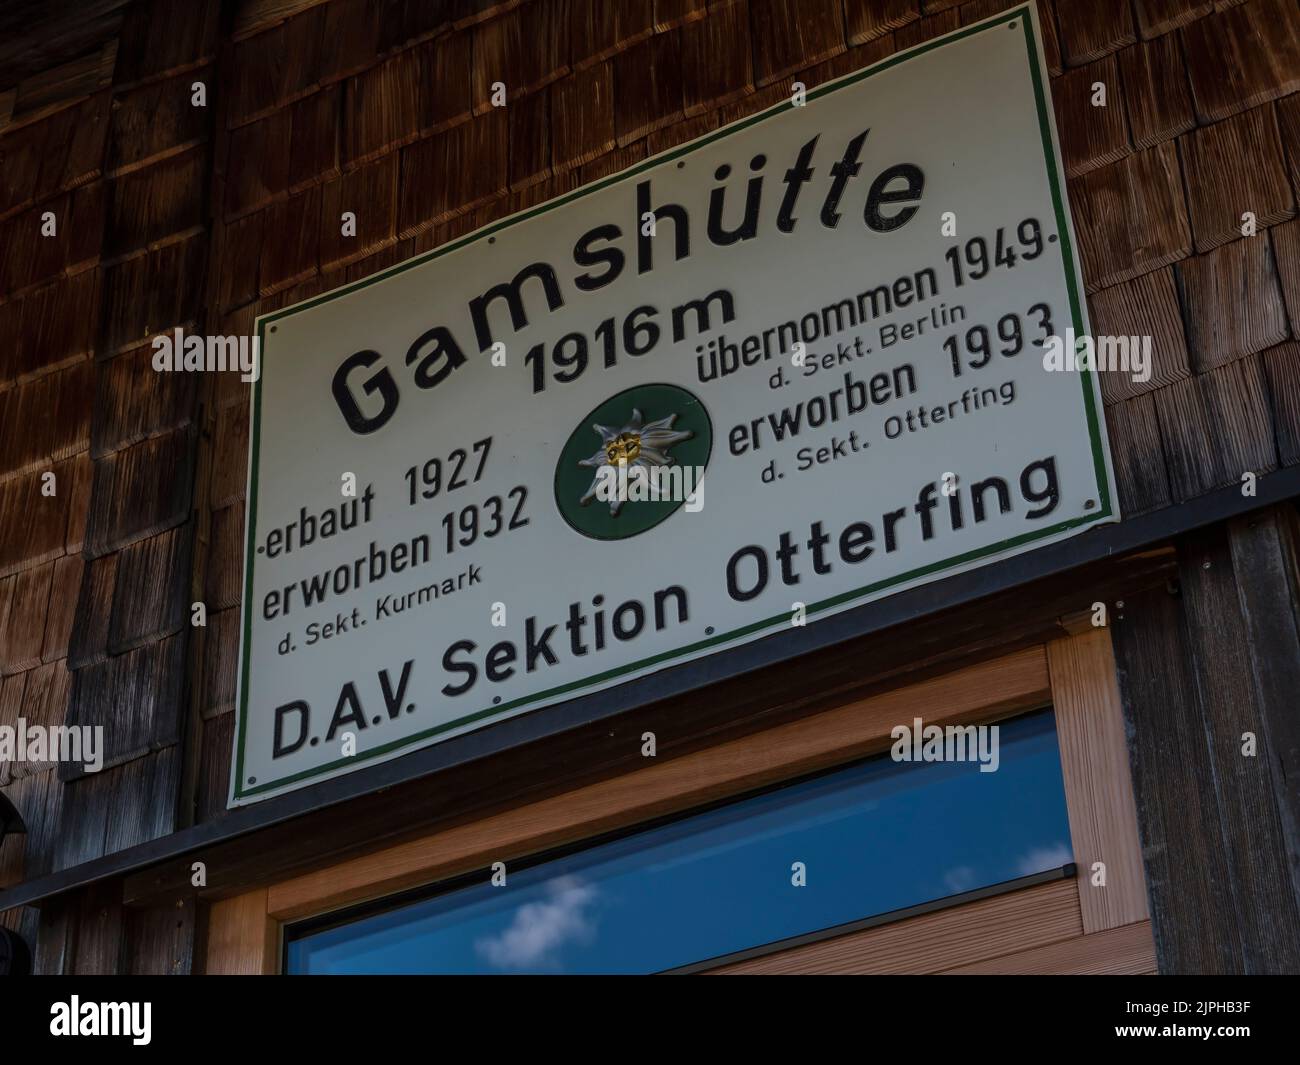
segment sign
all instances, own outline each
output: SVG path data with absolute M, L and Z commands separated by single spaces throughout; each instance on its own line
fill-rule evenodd
M 1117 516 L 1095 372 L 1045 369 L 1047 338 L 1089 332 L 1032 4 L 915 49 L 363 281 L 258 320 L 263 369 L 253 394 L 238 720 L 231 803 L 249 802 L 724 649 L 1067 536 Z

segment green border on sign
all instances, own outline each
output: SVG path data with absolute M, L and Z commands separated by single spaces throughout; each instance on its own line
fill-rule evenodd
M 278 779 L 245 785 L 244 750 L 249 695 L 247 683 L 251 652 L 251 605 L 255 552 L 262 374 L 265 368 L 266 327 L 278 320 L 338 298 L 489 237 L 519 223 L 646 172 L 748 128 L 794 107 L 788 100 L 766 110 L 605 179 L 481 229 L 457 241 L 320 296 L 259 318 L 257 324 L 262 363 L 254 388 L 251 410 L 250 479 L 247 501 L 244 595 L 242 609 L 239 695 L 231 803 L 348 766 L 356 766 L 397 749 L 414 746 L 443 733 L 505 714 L 519 707 L 575 692 L 788 622 L 788 611 L 630 664 L 484 709 L 366 751 Z M 1021 20 L 1031 76 L 1070 307 L 1070 318 L 1077 336 L 1085 333 L 1070 222 L 1062 193 L 1059 163 L 1036 39 L 1032 27 L 1036 14 L 1028 4 L 920 45 L 809 92 L 807 99 L 823 97 L 941 46 L 991 29 L 1012 28 Z M 1097 512 L 1067 520 L 809 604 L 806 613 L 810 616 L 900 584 L 1114 516 L 1106 453 L 1103 446 L 1092 368 L 1080 372 L 1097 484 Z

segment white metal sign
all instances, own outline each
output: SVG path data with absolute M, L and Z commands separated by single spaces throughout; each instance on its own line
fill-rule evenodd
M 1036 23 L 1031 4 L 923 46 L 367 280 L 258 320 L 263 366 L 253 399 L 238 721 L 231 803 L 245 803 L 695 658 L 1115 520 L 1116 507 L 1095 373 L 1045 370 L 1046 338 L 1088 329 Z

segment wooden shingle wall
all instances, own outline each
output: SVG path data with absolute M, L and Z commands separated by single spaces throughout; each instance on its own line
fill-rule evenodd
M 795 80 L 813 86 L 1012 5 L 1002 0 L 244 0 L 166 5 L 136 0 L 124 10 L 111 82 L 38 119 L 0 128 L 0 720 L 53 714 L 78 723 L 112 719 L 111 771 L 65 781 L 47 770 L 0 783 L 36 826 L 22 871 L 9 843 L 0 854 L 0 883 L 68 864 L 224 810 L 232 738 L 249 394 L 234 374 L 201 383 L 151 372 L 148 338 L 175 325 L 203 324 L 211 334 L 249 334 L 255 316 L 352 281 L 786 99 Z M 1300 10 L 1294 0 L 1038 0 L 1094 332 L 1153 337 L 1151 381 L 1101 375 L 1122 506 L 1128 516 L 1164 507 L 1300 460 Z M 41 242 L 38 218 L 47 209 L 64 219 L 66 239 Z M 191 642 L 189 601 L 204 598 L 209 626 Z M 209 108 L 190 107 L 190 84 L 208 74 Z M 339 237 L 341 212 L 356 212 L 357 236 Z M 57 473 L 58 496 L 40 496 L 42 473 Z M 493 83 L 505 83 L 507 107 L 490 107 Z M 194 792 L 181 801 L 183 766 L 192 765 Z M 1257 232 L 1241 234 L 1247 211 Z
M 173 5 L 157 0 L 115 5 L 111 39 L 94 53 L 113 52 L 93 83 L 31 75 L 17 85 L 0 137 L 0 724 L 102 726 L 99 773 L 74 763 L 0 763 L 0 786 L 26 819 L 27 835 L 9 838 L 0 851 L 0 884 L 37 877 L 158 837 L 177 829 L 194 527 L 192 504 L 198 386 L 196 375 L 156 373 L 149 341 L 155 334 L 203 324 L 209 238 L 211 112 L 191 104 L 194 82 L 209 82 L 218 36 L 218 2 Z M 4 915 L 35 943 L 37 910 Z M 93 956 L 87 927 L 82 960 Z

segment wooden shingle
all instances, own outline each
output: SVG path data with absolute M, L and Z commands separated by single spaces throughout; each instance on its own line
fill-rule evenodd
M 177 827 L 176 812 L 179 800 L 180 752 L 174 747 L 169 747 L 130 761 L 110 772 L 117 776 L 111 783 L 115 806 L 120 806 L 120 815 L 109 820 L 105 837 L 105 853 L 111 853 L 142 844 L 175 831 Z
M 291 124 L 294 108 L 286 107 L 231 131 L 226 164 L 225 201 L 224 211 L 227 219 L 233 219 L 262 207 L 283 196 L 289 188 L 292 139 Z
M 472 232 L 486 227 L 507 217 L 512 213 L 511 204 L 513 197 L 507 194 L 495 198 L 486 203 L 481 205 L 467 215 L 461 216 L 467 223 L 467 232 Z
M 1269 230 L 1275 261 L 1293 336 L 1300 338 L 1300 220 L 1294 220 L 1283 225 L 1274 227 Z
M 109 182 L 108 213 L 104 233 L 104 255 L 116 257 L 147 247 L 157 247 L 164 243 L 201 230 L 207 214 L 208 163 L 206 149 L 198 147 L 186 153 L 169 157 L 143 169 L 133 171 Z
M 378 49 L 383 19 L 388 16 L 391 5 L 379 0 L 333 0 L 326 5 L 317 78 L 321 84 L 327 84 L 362 70 L 371 64 Z
M 64 725 L 70 689 L 71 677 L 64 662 L 56 661 L 32 669 L 28 675 L 23 696 L 22 714 L 29 729 L 36 726 L 48 729 Z M 58 764 L 52 757 L 43 760 L 14 762 L 11 779 L 18 779 L 40 773 L 47 773 Z M 47 746 L 47 756 L 51 753 Z
M 752 91 L 754 87 L 749 30 L 748 0 L 736 0 L 708 14 L 707 18 L 685 27 L 681 32 L 681 64 L 684 113 L 688 118 L 719 107 Z
M 1223 483 L 1240 484 L 1242 472 L 1251 471 L 1261 475 L 1278 467 L 1273 425 L 1260 356 L 1252 355 L 1233 364 L 1219 367 L 1191 379 L 1201 383 L 1218 445 Z
M 14 215 L 0 224 L 0 291 L 13 295 L 51 280 L 61 274 L 73 274 L 94 265 L 99 257 L 104 223 L 105 197 L 103 183 L 96 183 L 64 194 Z M 53 215 L 56 230 L 52 236 L 43 234 L 46 213 Z
M 551 88 L 551 108 L 554 172 L 559 173 L 597 158 L 615 147 L 615 132 L 612 63 L 604 63 L 576 72 Z
M 346 81 L 344 87 L 344 125 L 341 156 L 345 166 L 358 164 L 413 140 L 421 129 L 421 78 L 423 73 L 419 50 L 413 49 L 400 53 Z
M 99 307 L 99 277 L 96 271 L 89 271 L 34 291 L 21 299 L 0 305 L 0 386 L 45 373 L 87 357 L 93 348 Z
M 0 219 L 61 192 L 89 182 L 102 175 L 110 96 L 109 91 L 103 91 L 41 119 L 4 132 L 0 137 Z
M 191 73 L 160 81 L 149 82 L 115 96 L 112 104 L 107 170 L 111 174 L 141 166 L 152 160 L 198 145 L 207 139 L 208 120 L 206 109 L 192 106 L 192 84 L 202 76 Z
M 1214 8 L 1213 0 L 1134 0 L 1138 28 L 1142 39 L 1156 38 L 1209 14 Z
M 1300 92 L 1277 102 L 1275 107 L 1293 192 L 1300 200 Z
M 85 562 L 79 555 L 69 555 L 55 561 L 51 589 L 50 601 L 42 647 L 42 661 L 47 663 L 59 659 L 66 658 L 78 601 Z
M 960 21 L 962 26 L 967 26 L 991 17 L 999 15 L 1017 5 L 1004 0 L 964 0 L 958 8 Z M 1039 6 L 1040 19 L 1046 28 L 1046 18 L 1042 17 L 1047 9 Z
M 0 727 L 7 726 L 14 727 L 23 712 L 23 700 L 30 671 L 23 673 L 17 673 L 7 677 L 0 678 Z M 8 759 L 0 760 L 0 787 L 7 787 L 12 781 L 12 770 L 14 762 Z M 0 583 L 0 610 L 7 609 L 7 602 L 4 598 L 6 585 Z M 21 813 L 22 807 L 18 806 Z
M 665 32 L 684 24 L 703 19 L 711 5 L 709 0 L 654 0 L 653 10 L 654 14 L 654 31 Z
M 24 860 L 24 876 L 29 879 L 45 875 L 54 870 L 56 853 L 59 843 L 62 826 L 63 789 L 54 771 L 30 775 L 17 784 L 23 788 L 20 800 L 16 800 L 27 827 Z M 42 943 L 38 943 L 38 956 L 47 937 L 43 928 Z
M 52 861 L 54 870 L 66 869 L 103 856 L 115 774 L 109 772 L 89 775 L 71 787 L 62 784 L 58 773 L 46 774 L 62 798 L 61 814 L 55 835 L 55 847 Z M 108 923 L 106 911 L 99 922 L 90 924 L 92 949 L 95 942 L 92 932 Z M 81 933 L 81 921 L 79 913 L 74 922 Z M 76 901 L 84 906 L 84 897 Z
M 641 158 L 650 157 L 698 138 L 718 128 L 720 117 L 719 112 L 709 112 L 650 134 L 644 141 L 644 150 Z M 622 150 L 623 154 L 629 152 L 637 146 L 633 144 Z
M 90 438 L 91 456 L 97 458 L 161 433 L 188 425 L 193 417 L 200 375 L 189 372 L 158 372 L 153 369 L 154 349 L 152 343 L 124 352 L 98 368 L 98 389 Z
M 295 192 L 313 181 L 337 174 L 339 169 L 339 133 L 342 123 L 342 85 L 335 85 L 298 101 L 290 106 L 290 138 L 288 180 L 288 191 Z
M 23 672 L 18 669 L 6 671 L 4 666 L 11 654 L 10 645 L 13 641 L 7 635 L 10 612 L 15 596 L 15 591 L 18 585 L 18 574 L 0 580 L 0 677 L 13 673 Z
M 1056 0 L 1061 45 L 1064 63 L 1067 68 L 1094 60 L 1133 43 L 1137 39 L 1130 6 L 1127 0 Z
M 97 182 L 77 189 L 71 195 L 71 231 L 67 233 L 66 273 L 71 275 L 94 266 L 100 260 L 107 211 L 108 187 L 106 182 Z
M 312 276 L 318 268 L 322 193 L 319 186 L 308 188 L 267 209 L 262 246 L 259 258 L 259 294 L 264 296 Z
M 66 258 L 66 241 L 55 237 L 42 237 L 43 216 L 47 211 L 53 215 L 56 224 L 66 233 L 71 222 L 70 212 L 71 198 L 66 193 L 56 199 L 13 215 L 0 223 L 0 291 L 12 296 L 44 280 L 51 280 L 63 270 Z
M 414 241 L 409 239 L 399 241 L 395 241 L 376 252 L 343 267 L 343 285 L 365 279 L 392 266 L 411 258 L 416 254 L 413 249 Z M 331 285 L 324 284 L 321 291 L 328 291 Z
M 0 678 L 0 727 L 15 727 L 19 717 L 23 715 L 23 700 L 30 671 Z M 0 787 L 19 811 L 23 813 L 23 804 L 17 799 L 21 792 L 16 793 L 11 786 L 15 783 L 14 769 L 18 763 L 11 759 L 2 759 L 0 763 Z M 8 867 L 5 863 L 11 861 L 13 856 L 0 851 L 0 874 Z M 14 882 L 21 879 L 20 875 L 13 878 Z M 21 861 L 17 869 L 21 875 Z M 20 774 L 19 780 L 24 779 Z
M 1139 43 L 1119 52 L 1119 62 L 1125 93 L 1125 101 L 1134 145 L 1139 151 L 1195 127 L 1195 117 L 1177 35 L 1165 35 L 1153 41 Z
M 938 36 L 960 28 L 960 16 L 956 7 L 933 14 L 926 13 L 923 6 L 923 18 L 906 24 L 894 32 L 897 50 L 902 51 Z
M 1067 176 L 1074 177 L 1119 159 L 1131 152 L 1118 59 L 1111 55 L 1100 60 L 1072 69 L 1052 82 L 1052 96 Z M 1098 84 L 1104 87 L 1104 105 L 1095 105 Z
M 224 507 L 243 498 L 247 479 L 249 418 L 248 406 L 241 404 L 222 408 L 218 413 L 215 446 L 215 454 L 220 456 L 220 461 L 214 464 L 210 489 L 210 504 L 215 509 Z
M 1044 55 L 1051 76 L 1059 75 L 1065 69 L 1060 42 L 1056 4 L 1060 0 L 1036 0 L 1038 9 Z
M 215 612 L 240 604 L 242 593 L 245 507 L 240 501 L 215 511 L 211 516 L 209 549 L 205 582 L 204 598 L 210 617 Z
M 234 44 L 229 85 L 224 91 L 230 95 L 227 120 L 232 127 L 263 116 L 279 106 L 305 95 L 315 87 L 320 64 L 322 37 L 326 11 L 324 5 L 318 5 L 270 29 Z
M 621 172 L 646 158 L 650 142 L 659 134 L 650 137 L 622 148 L 611 151 L 576 170 L 577 181 L 582 185 L 608 177 Z M 682 127 L 679 125 L 660 132 L 665 134 Z
M 184 632 L 74 671 L 66 721 L 71 726 L 104 726 L 104 768 L 117 765 L 178 742 L 186 640 Z M 86 774 L 81 763 L 64 762 L 59 765 L 59 779 L 70 782 Z
M 1106 426 L 1119 494 L 1119 505 L 1127 519 L 1170 505 L 1169 475 L 1165 472 L 1165 454 L 1160 439 L 1160 423 L 1156 415 L 1156 399 L 1147 393 L 1106 407 Z
M 0 579 L 65 554 L 69 519 L 72 479 L 71 474 L 77 459 L 72 459 L 52 465 L 48 470 L 34 470 L 29 473 L 0 483 Z M 54 494 L 48 495 L 42 490 L 49 483 L 55 488 Z M 54 482 L 47 482 L 45 473 L 54 473 Z
M 614 61 L 614 115 L 616 139 L 619 146 L 623 146 L 673 122 L 681 119 L 683 112 L 683 85 L 679 31 L 656 36 L 618 55 Z
M 196 785 L 196 821 L 203 822 L 226 812 L 229 789 L 229 774 L 234 737 L 234 714 L 227 712 L 203 721 L 200 756 Z
M 321 187 L 320 249 L 319 254 L 321 266 L 361 258 L 395 241 L 398 152 L 393 152 L 326 183 Z M 344 211 L 355 215 L 355 236 L 342 236 Z
M 207 272 L 207 237 L 203 232 L 183 240 L 102 269 L 100 332 L 96 355 L 104 358 L 137 345 L 177 326 L 186 327 L 197 320 L 201 304 L 203 283 Z M 167 284 L 158 284 L 159 278 L 167 278 Z
M 445 0 L 453 26 L 458 29 L 493 19 L 514 9 L 528 0 Z
M 54 563 L 50 562 L 26 569 L 5 579 L 0 587 L 0 677 L 27 671 L 40 664 L 54 569 Z
M 81 586 L 68 646 L 68 668 L 75 671 L 105 660 L 108 654 L 109 628 L 116 581 L 118 554 L 109 554 L 84 563 Z
M 1151 377 L 1147 382 L 1134 381 L 1129 374 L 1104 373 L 1100 375 L 1104 400 L 1108 405 L 1160 388 L 1190 375 L 1189 361 L 1180 308 L 1172 268 L 1166 268 L 1094 293 L 1089 300 L 1091 327 L 1095 336 L 1151 336 Z
M 1069 181 L 1069 194 L 1082 253 L 1085 283 L 1089 292 L 1145 274 L 1188 255 L 1191 239 L 1183 195 L 1181 175 L 1175 145 L 1167 142 Z
M 534 93 L 514 102 L 508 109 L 509 170 L 508 177 L 510 189 L 515 190 L 545 179 L 551 175 L 551 149 L 552 127 L 550 116 L 550 93 Z
M 511 100 L 540 89 L 562 77 L 568 70 L 568 40 L 569 24 L 564 5 L 532 2 L 499 17 L 475 25 L 472 31 L 472 97 L 474 114 L 482 114 L 492 109 L 493 86 L 499 83 L 505 87 L 507 106 Z
M 55 466 L 54 470 L 61 486 L 60 490 L 67 493 L 68 499 L 65 549 L 66 553 L 81 553 L 84 547 L 85 532 L 88 522 L 91 492 L 93 487 L 93 463 L 87 450 Z
M 1261 474 L 1276 467 L 1272 419 L 1259 356 L 1251 356 L 1179 382 L 1153 393 L 1156 405 L 1173 496 L 1176 501 L 1188 500 L 1220 487 L 1240 483 L 1243 472 Z
M 1289 333 L 1281 292 L 1268 240 L 1261 235 L 1241 239 L 1178 264 L 1177 271 L 1186 309 L 1188 346 L 1191 366 L 1198 374 L 1280 343 Z
M 210 616 L 208 639 L 205 649 L 204 704 L 202 714 L 206 718 L 226 713 L 234 708 L 239 658 L 239 629 L 240 611 L 234 607 Z
M 96 557 L 178 525 L 188 517 L 192 485 L 194 436 L 192 426 L 156 437 L 97 460 L 94 464 L 94 481 L 85 550 L 89 557 Z
M 619 3 L 610 3 L 606 0 L 569 0 L 569 34 L 572 65 L 577 69 L 605 60 L 636 43 L 649 37 L 654 31 L 654 6 L 652 0 L 625 0 Z
M 1284 466 L 1300 464 L 1300 342 L 1290 341 L 1267 350 L 1262 355 L 1276 431 L 1280 463 Z
M 237 374 L 219 375 L 212 399 L 213 408 L 218 411 L 233 404 L 240 404 L 246 411 L 251 391 L 251 384 L 240 380 Z M 260 300 L 249 304 L 221 317 L 219 321 L 220 334 L 228 337 L 255 336 L 254 322 L 264 309 Z
M 507 117 L 501 108 L 402 150 L 401 165 L 398 238 L 404 239 L 430 226 L 467 212 L 504 194 L 507 189 Z
M 1200 123 L 1214 122 L 1300 89 L 1300 11 L 1292 0 L 1252 0 L 1247 4 L 1222 10 L 1192 23 L 1182 30 L 1194 103 Z
M 847 0 L 844 4 L 846 39 L 850 46 L 860 45 L 884 36 L 920 17 L 918 0 Z
M 817 64 L 846 50 L 843 11 L 839 0 L 750 0 L 751 34 L 754 46 L 754 72 L 757 86 L 765 86 L 780 81 L 796 71 Z
M 189 597 L 192 524 L 186 524 L 128 546 L 118 553 L 117 575 L 109 626 L 108 652 L 116 655 L 177 632 L 189 622 Z
M 382 54 L 395 50 L 409 43 L 426 39 L 450 29 L 452 18 L 450 9 L 446 4 L 430 3 L 426 0 L 391 0 L 386 5 L 381 17 L 377 51 Z
M 118 40 L 111 36 L 90 46 L 90 50 L 75 58 L 59 63 L 53 56 L 43 69 L 31 71 L 3 95 L 3 119 L 6 123 L 34 121 L 68 106 L 76 100 L 106 88 L 112 83 L 118 48 Z M 9 46 L 7 33 L 0 46 Z M 39 54 L 39 48 L 27 50 Z
M 106 88 L 55 115 L 43 155 L 41 171 L 36 194 L 38 199 L 59 190 L 77 187 L 99 178 L 104 172 L 105 149 L 110 123 L 111 92 Z
M 776 106 L 786 105 L 790 104 L 791 98 L 786 85 L 777 83 L 759 90 L 719 109 L 718 114 L 718 124 L 719 128 Z
M 91 362 L 82 360 L 62 371 L 41 376 L 0 394 L 0 479 L 6 479 L 37 467 L 47 468 L 52 462 L 69 457 L 87 446 L 92 393 Z
M 1196 250 L 1202 253 L 1241 236 L 1246 213 L 1252 214 L 1259 230 L 1295 216 L 1295 203 L 1285 170 L 1280 137 L 1272 108 L 1260 107 L 1182 137 L 1180 141 L 1188 189 L 1190 217 Z
M 472 33 L 459 32 L 438 38 L 418 49 L 421 59 L 420 104 L 421 128 L 427 131 L 440 131 L 469 119 L 473 109 L 471 51 Z
M 30 205 L 36 198 L 43 156 L 54 119 L 48 118 L 43 121 L 32 123 L 16 130 L 4 132 L 0 137 L 0 220 L 12 212 Z
M 794 75 L 792 81 L 802 81 L 809 90 L 819 85 L 856 72 L 889 57 L 895 52 L 893 36 L 879 38 L 865 44 L 853 47 L 842 53 Z
M 220 310 L 223 314 L 248 304 L 257 298 L 259 288 L 260 258 L 264 230 L 268 217 L 268 211 L 259 211 L 220 228 L 220 243 L 217 298 Z
M 180 6 L 168 0 L 141 0 L 128 6 L 119 37 L 115 80 L 121 84 L 130 83 L 192 65 L 215 52 L 220 14 L 220 0 L 193 0 Z

